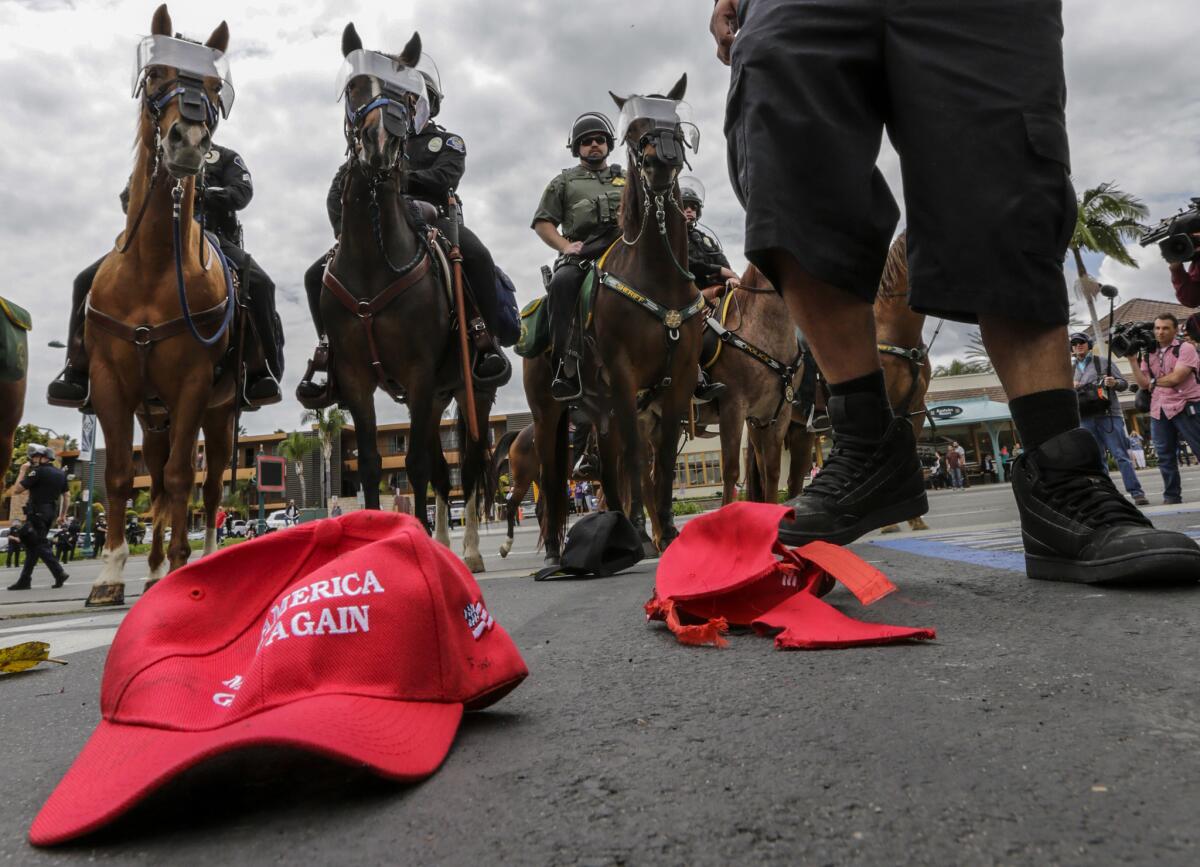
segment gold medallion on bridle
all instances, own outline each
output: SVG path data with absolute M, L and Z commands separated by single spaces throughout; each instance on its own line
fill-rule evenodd
M 664 317 L 664 323 L 667 328 L 672 329 L 676 329 L 682 324 L 683 318 L 681 312 L 674 310 L 669 310 Z

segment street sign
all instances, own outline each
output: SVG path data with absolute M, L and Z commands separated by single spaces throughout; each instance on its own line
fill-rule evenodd
M 286 489 L 286 459 L 282 457 L 270 456 L 259 454 L 256 459 L 256 465 L 257 487 L 260 492 L 267 493 L 284 493 Z
M 96 415 L 85 414 L 83 418 L 79 457 L 79 461 L 91 462 L 94 448 L 96 425 Z
M 963 408 L 958 406 L 950 405 L 941 405 L 943 406 L 932 407 L 928 409 L 929 416 L 936 421 L 944 421 L 958 416 L 963 413 Z

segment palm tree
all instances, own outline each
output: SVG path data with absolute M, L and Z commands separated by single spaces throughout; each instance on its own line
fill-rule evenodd
M 966 361 L 959 359 L 952 359 L 949 364 L 939 365 L 933 369 L 933 377 L 955 376 L 985 373 L 990 372 L 990 365 L 977 361 Z
M 1104 254 L 1122 264 L 1135 268 L 1139 265 L 1126 248 L 1126 242 L 1134 240 L 1143 230 L 1139 222 L 1150 214 L 1147 206 L 1138 198 L 1119 189 L 1114 182 L 1105 182 L 1086 190 L 1079 196 L 1077 221 L 1069 246 L 1075 261 L 1078 278 L 1077 291 L 1085 301 L 1090 315 L 1097 354 L 1104 354 L 1106 340 L 1100 329 L 1094 301 L 1100 287 L 1087 271 L 1082 255 L 1083 250 Z
M 306 455 L 318 447 L 317 441 L 301 432 L 295 431 L 288 434 L 281 442 L 278 448 L 279 454 L 288 460 L 294 462 L 301 489 L 301 504 L 305 505 L 307 501 L 305 481 L 303 471 L 303 461 Z
M 984 345 L 980 331 L 976 329 L 969 335 L 967 348 L 965 354 L 968 363 L 979 368 L 977 372 L 995 372 L 990 357 Z
M 331 469 L 331 458 L 334 440 L 347 423 L 346 412 L 335 405 L 325 409 L 306 410 L 302 415 L 301 423 L 312 422 L 317 430 L 323 461 L 323 470 L 322 489 L 327 499 L 332 480 Z

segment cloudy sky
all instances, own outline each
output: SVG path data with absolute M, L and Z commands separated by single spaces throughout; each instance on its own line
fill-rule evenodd
M 176 1 L 169 4 L 176 29 L 203 40 L 223 17 L 228 21 L 236 105 L 219 138 L 242 154 L 254 176 L 256 196 L 242 216 L 248 248 L 278 284 L 278 303 L 288 340 L 284 403 L 243 417 L 251 433 L 296 428 L 301 409 L 291 396 L 315 341 L 301 286 L 303 270 L 333 242 L 324 207 L 325 191 L 342 155 L 341 113 L 333 92 L 343 26 L 353 19 L 368 48 L 398 50 L 415 29 L 440 68 L 446 99 L 439 121 L 468 142 L 468 170 L 461 188 L 468 221 L 517 283 L 522 304 L 540 292 L 539 267 L 553 257 L 527 226 L 543 187 L 571 159 L 563 146 L 569 124 L 580 111 L 599 108 L 616 117 L 608 92 L 660 92 L 687 71 L 689 95 L 703 139 L 693 167 L 709 189 L 705 221 L 721 238 L 736 268 L 742 267 L 742 215 L 728 183 L 721 129 L 728 70 L 716 60 L 707 24 L 711 4 L 702 0 L 613 0 L 599 5 L 566 0 L 335 2 L 316 0 L 260 0 L 254 3 Z M 45 387 L 61 366 L 62 352 L 45 344 L 64 337 L 73 275 L 108 249 L 124 222 L 116 199 L 129 171 L 137 107 L 128 94 L 135 45 L 148 31 L 156 0 L 0 0 L 5 37 L 0 44 L 0 78 L 6 85 L 0 128 L 0 235 L 4 252 L 0 293 L 34 310 L 27 421 L 78 436 L 79 413 L 44 405 Z M 1068 119 L 1076 184 L 1081 187 L 1112 179 L 1143 198 L 1158 217 L 1200 192 L 1200 111 L 1195 83 L 1194 0 L 1065 0 Z M 1172 298 L 1165 268 L 1155 249 L 1137 252 L 1141 270 L 1089 259 L 1092 271 L 1121 288 L 1123 297 Z M 968 329 L 947 326 L 934 347 L 935 360 L 944 361 L 960 350 Z M 499 396 L 498 411 L 524 409 L 519 375 Z M 886 143 L 879 162 L 898 195 L 901 190 L 897 159 Z M 405 410 L 379 399 L 380 421 L 403 420 Z

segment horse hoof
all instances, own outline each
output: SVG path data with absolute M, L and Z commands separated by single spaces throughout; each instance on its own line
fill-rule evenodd
M 119 606 L 124 604 L 124 583 L 107 583 L 94 585 L 85 603 L 85 607 Z
M 547 554 L 544 558 L 543 563 L 544 567 L 557 566 L 561 565 L 559 556 Z
M 513 539 L 506 539 L 501 545 L 499 549 L 499 553 L 502 558 L 506 558 L 508 554 L 511 550 L 513 545 Z
M 888 534 L 897 533 L 901 531 L 901 529 L 898 524 L 894 524 L 883 527 L 880 532 L 883 534 Z
M 647 539 L 643 541 L 643 557 L 652 559 L 657 558 L 661 555 L 660 554 L 658 547 L 652 540 Z
M 909 521 L 910 530 L 917 531 L 928 530 L 930 528 L 922 518 L 918 517 Z
M 481 573 L 486 571 L 484 562 L 481 555 L 476 555 L 464 558 L 464 562 L 472 573 Z

